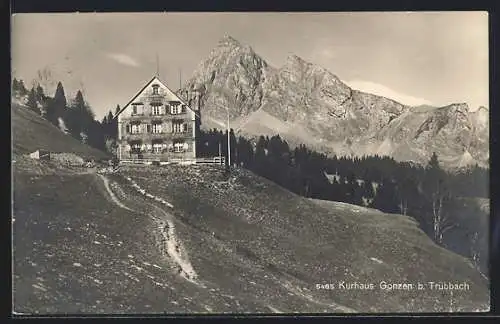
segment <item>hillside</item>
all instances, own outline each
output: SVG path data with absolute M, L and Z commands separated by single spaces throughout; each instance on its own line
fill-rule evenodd
M 179 313 L 193 313 L 350 312 L 412 312 L 485 311 L 489 309 L 488 284 L 465 259 L 435 245 L 417 226 L 411 218 L 340 203 L 312 200 L 300 197 L 246 170 L 236 170 L 230 177 L 220 169 L 204 166 L 182 167 L 171 166 L 163 168 L 125 167 L 116 175 L 35 175 L 23 172 L 15 176 L 14 207 L 14 308 L 17 312 L 62 313 Z M 393 283 L 468 282 L 469 291 L 409 290 L 381 290 L 380 281 Z M 372 290 L 338 289 L 341 282 L 375 285 Z M 160 254 L 158 236 L 166 235 L 167 254 Z M 336 290 L 318 289 L 317 284 L 336 284 Z
M 12 137 L 12 147 L 13 157 L 28 154 L 38 149 L 41 149 L 56 153 L 69 152 L 79 155 L 83 158 L 104 159 L 111 157 L 108 154 L 84 144 L 69 135 L 64 134 L 61 130 L 53 125 L 44 118 L 25 107 L 17 103 L 13 103 L 11 109 Z
M 270 135 L 278 134 L 294 145 L 304 143 L 312 149 L 330 154 L 345 155 L 387 155 L 401 161 L 427 162 L 433 152 L 437 152 L 446 168 L 457 168 L 477 163 L 486 167 L 489 156 L 489 111 L 483 107 L 473 113 L 465 103 L 455 103 L 442 107 L 409 107 L 387 98 L 352 89 L 331 72 L 294 55 L 289 55 L 282 67 L 272 67 L 248 45 L 242 44 L 230 36 L 225 36 L 217 45 L 186 82 L 184 89 L 197 89 L 201 92 L 202 126 L 208 129 L 225 127 L 227 112 L 221 105 L 229 108 L 231 126 L 241 134 L 248 136 Z

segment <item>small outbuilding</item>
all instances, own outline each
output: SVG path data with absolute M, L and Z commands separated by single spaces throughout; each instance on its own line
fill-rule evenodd
M 40 149 L 35 151 L 31 153 L 30 154 L 30 158 L 40 160 L 50 160 L 50 152 L 44 150 L 40 150 Z

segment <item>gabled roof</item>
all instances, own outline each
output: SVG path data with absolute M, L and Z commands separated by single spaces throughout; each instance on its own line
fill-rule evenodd
M 156 80 L 159 83 L 171 92 L 176 97 L 177 97 L 182 104 L 187 105 L 185 106 L 193 112 L 194 112 L 197 117 L 201 116 L 195 111 L 181 98 L 173 91 L 163 82 L 159 79 L 159 77 L 155 75 L 155 76 L 148 81 L 144 87 L 140 89 L 128 103 L 112 118 L 114 119 L 122 113 L 138 96 Z

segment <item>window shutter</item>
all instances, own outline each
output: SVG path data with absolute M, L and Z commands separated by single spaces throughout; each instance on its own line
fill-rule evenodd
M 126 133 L 130 133 L 130 126 L 128 123 L 126 126 Z
M 185 113 L 186 111 L 186 105 L 182 105 L 182 113 Z
M 185 132 L 189 131 L 188 130 L 188 124 L 186 123 L 184 123 L 182 127 L 183 127 L 182 131 Z
M 148 124 L 146 126 L 147 133 L 151 133 L 151 126 L 152 125 Z

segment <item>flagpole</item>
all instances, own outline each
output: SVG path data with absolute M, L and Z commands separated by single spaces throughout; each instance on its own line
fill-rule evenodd
M 228 151 L 228 165 L 230 168 L 231 164 L 231 159 L 230 140 L 230 121 L 229 108 L 218 104 L 215 104 L 215 105 L 225 109 L 227 110 L 227 133 Z
M 230 140 L 230 133 L 229 116 L 229 109 L 227 109 L 227 132 L 228 140 L 228 164 L 230 168 L 231 166 L 231 157 Z
M 156 53 L 156 76 L 159 78 L 160 77 L 159 72 L 159 60 L 158 53 Z

